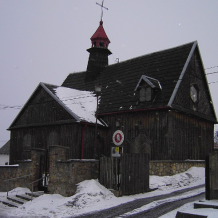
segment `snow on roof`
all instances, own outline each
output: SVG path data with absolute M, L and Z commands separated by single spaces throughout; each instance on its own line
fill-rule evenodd
M 95 123 L 96 119 L 95 115 L 97 104 L 97 98 L 93 92 L 87 91 L 82 91 L 74 89 L 63 87 L 55 87 L 54 90 L 56 95 L 65 106 L 76 115 L 80 118 L 81 121 L 86 121 L 91 123 Z M 101 124 L 99 121 L 97 122 Z

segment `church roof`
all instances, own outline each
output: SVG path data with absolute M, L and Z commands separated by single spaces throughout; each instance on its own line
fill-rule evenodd
M 95 123 L 96 121 L 95 113 L 97 104 L 97 99 L 94 93 L 89 91 L 84 91 L 53 85 L 42 83 L 40 83 L 49 94 L 66 110 L 78 121 L 76 122 L 82 122 Z M 98 121 L 98 124 L 102 124 L 102 123 Z
M 172 95 L 173 91 L 181 73 L 194 42 L 192 42 L 181 46 L 157 52 L 145 55 L 121 62 L 107 66 L 101 73 L 97 80 L 102 86 L 102 92 L 101 97 L 102 99 L 100 109 L 100 113 L 109 113 L 117 111 L 129 111 L 131 107 L 137 109 L 166 107 Z M 142 75 L 148 76 L 158 80 L 162 87 L 162 92 L 154 102 L 148 102 L 147 105 L 137 105 L 136 107 L 137 98 L 134 90 Z M 62 86 L 83 90 L 93 91 L 95 86 L 96 81 L 86 82 L 85 79 L 86 72 L 82 72 L 69 74 L 63 83 Z
M 95 81 L 86 81 L 85 78 L 87 72 L 82 72 L 69 74 L 63 83 L 62 86 L 81 90 L 94 91 L 95 84 L 97 83 L 102 85 L 101 101 L 99 108 L 99 115 L 142 110 L 159 109 L 167 108 L 169 109 L 174 107 L 173 103 L 180 84 L 192 55 L 195 50 L 199 48 L 196 41 L 176 47 L 152 53 L 114 64 L 105 67 Z M 135 89 L 141 78 L 147 78 L 155 86 L 159 87 L 158 93 L 153 101 L 143 102 L 144 103 L 139 102 L 138 92 Z M 217 122 L 215 116 L 209 119 Z
M 10 149 L 10 139 L 7 143 L 0 148 L 0 154 L 2 154 L 9 155 Z

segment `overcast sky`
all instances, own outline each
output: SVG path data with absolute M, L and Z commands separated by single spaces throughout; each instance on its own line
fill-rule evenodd
M 98 0 L 0 0 L 0 109 L 0 148 L 10 137 L 10 132 L 6 130 L 19 112 L 19 109 L 2 109 L 2 105 L 9 106 L 20 106 L 24 105 L 32 93 L 40 82 L 44 82 L 56 85 L 61 85 L 63 81 L 69 73 L 87 70 L 86 69 L 89 53 L 85 50 L 91 47 L 90 38 L 99 25 L 101 13 L 101 9 L 95 2 L 102 2 Z M 105 30 L 111 42 L 109 48 L 113 54 L 109 58 L 109 64 L 113 64 L 118 57 L 121 61 L 149 53 L 173 47 L 197 40 L 205 68 L 215 67 L 210 69 L 206 69 L 206 73 L 214 72 L 218 71 L 218 58 L 218 0 L 212 0 L 105 0 L 104 4 L 110 10 L 104 10 L 104 14 L 103 18 Z M 218 113 L 218 82 L 209 85 L 217 115 Z M 218 81 L 218 72 L 207 76 L 209 83 Z

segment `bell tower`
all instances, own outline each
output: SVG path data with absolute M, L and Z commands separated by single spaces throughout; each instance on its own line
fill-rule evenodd
M 91 48 L 90 48 L 86 50 L 90 53 L 88 62 L 87 67 L 87 75 L 86 79 L 89 80 L 93 80 L 97 77 L 104 67 L 108 65 L 108 57 L 111 53 L 112 54 L 108 48 L 110 41 L 106 34 L 106 33 L 103 27 L 103 20 L 102 22 L 103 11 L 101 15 L 101 20 L 99 26 L 95 32 L 90 39 L 91 39 Z M 103 8 L 105 8 L 103 5 L 103 1 L 101 5 L 97 3 L 99 5 Z

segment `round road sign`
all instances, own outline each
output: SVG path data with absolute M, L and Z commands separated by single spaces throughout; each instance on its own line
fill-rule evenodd
M 120 145 L 123 143 L 124 139 L 124 135 L 122 131 L 120 130 L 118 130 L 114 132 L 112 139 L 114 144 L 119 146 Z

